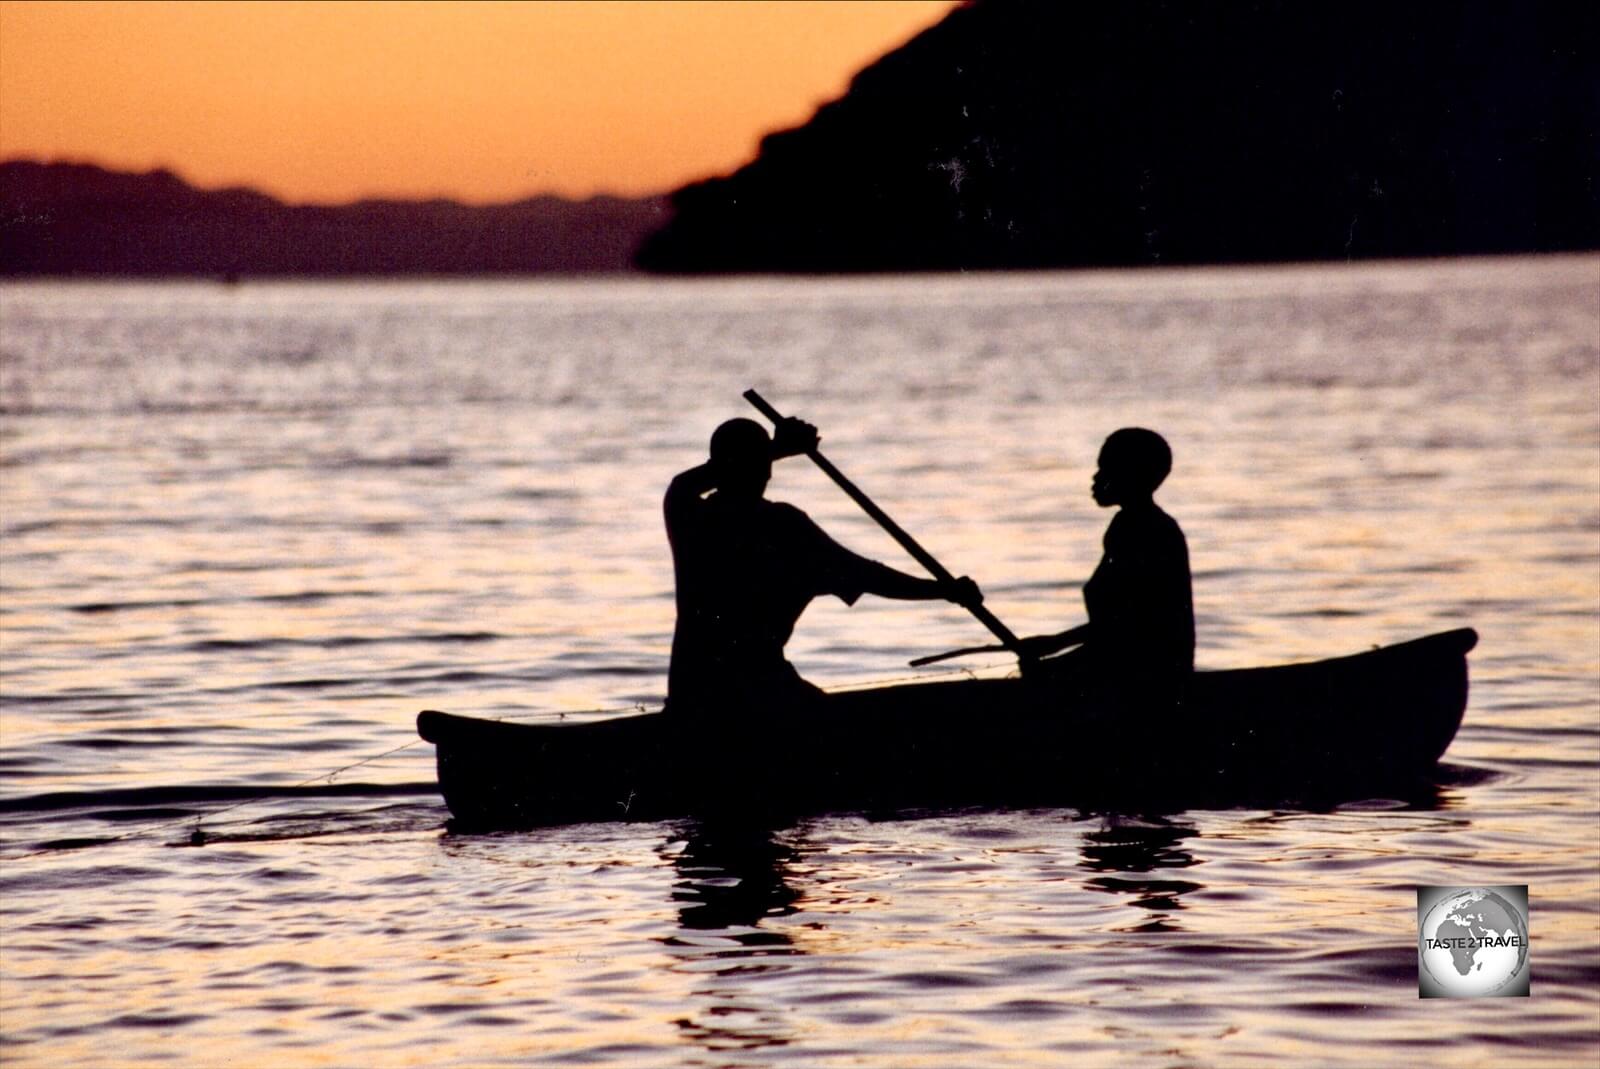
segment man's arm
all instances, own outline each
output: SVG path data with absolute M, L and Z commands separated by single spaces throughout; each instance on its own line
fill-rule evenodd
M 664 497 L 663 508 L 669 540 L 676 544 L 678 534 L 686 530 L 688 525 L 692 523 L 693 509 L 700 504 L 704 495 L 716 488 L 716 477 L 710 464 L 706 463 L 682 472 L 671 481 Z
M 909 575 L 874 560 L 860 556 L 836 542 L 807 517 L 794 510 L 806 533 L 803 538 L 827 583 L 824 589 L 853 604 L 860 592 L 897 600 L 943 600 L 966 606 L 982 604 L 982 592 L 970 577 L 961 577 L 949 583 Z
M 846 570 L 854 573 L 855 584 L 862 592 L 897 600 L 943 600 L 968 607 L 979 605 L 983 600 L 982 592 L 972 578 L 964 576 L 947 583 L 916 577 L 855 554 L 839 545 L 816 527 L 816 533 L 830 545 L 835 555 L 847 560 Z M 818 448 L 821 440 L 814 425 L 787 416 L 775 425 L 772 454 L 774 460 L 811 452 Z
M 943 600 L 966 606 L 982 604 L 983 596 L 976 583 L 969 577 L 960 577 L 947 584 L 931 579 L 915 577 L 874 561 L 858 557 L 861 585 L 864 592 L 895 600 Z
M 670 483 L 665 498 L 667 508 L 670 512 L 675 505 L 695 502 L 717 487 L 717 477 L 711 463 L 705 463 L 679 473 Z

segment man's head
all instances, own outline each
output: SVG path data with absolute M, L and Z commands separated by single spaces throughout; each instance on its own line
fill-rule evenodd
M 722 423 L 714 432 L 710 440 L 709 461 L 716 474 L 719 493 L 737 497 L 760 498 L 770 480 L 772 468 L 771 442 L 764 427 L 750 419 L 736 418 Z
M 1116 431 L 1107 438 L 1100 452 L 1092 490 L 1096 503 L 1105 506 L 1126 504 L 1149 498 L 1169 474 L 1172 466 L 1172 453 L 1167 443 L 1158 433 L 1142 428 L 1124 428 Z

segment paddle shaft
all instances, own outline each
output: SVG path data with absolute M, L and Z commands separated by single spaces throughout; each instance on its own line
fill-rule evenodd
M 807 451 L 807 456 L 936 579 L 944 583 L 955 582 L 952 574 L 854 484 L 816 449 Z M 1021 656 L 1018 637 L 982 604 L 965 606 L 969 612 L 1009 649 Z M 752 388 L 742 395 L 775 425 L 785 418 Z
M 986 653 L 1003 652 L 1009 648 L 1003 645 L 986 645 L 956 649 L 936 654 L 922 656 L 911 660 L 907 663 L 912 667 L 921 667 L 951 659 Z

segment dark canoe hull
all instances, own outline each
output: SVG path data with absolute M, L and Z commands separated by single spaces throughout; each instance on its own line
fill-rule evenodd
M 803 721 L 763 727 L 757 710 L 735 735 L 698 732 L 659 712 L 578 725 L 525 725 L 423 712 L 417 730 L 436 746 L 440 790 L 460 826 L 490 828 L 626 819 L 647 820 L 723 812 L 776 816 L 831 811 L 881 811 L 973 805 L 1058 805 L 1150 808 L 1283 803 L 1324 804 L 1403 791 L 1429 775 L 1461 725 L 1468 693 L 1466 656 L 1478 637 L 1465 628 L 1341 658 L 1296 665 L 1197 673 L 1181 706 L 1156 710 L 1075 705 L 1048 683 L 1015 679 L 914 684 L 830 695 L 823 708 Z

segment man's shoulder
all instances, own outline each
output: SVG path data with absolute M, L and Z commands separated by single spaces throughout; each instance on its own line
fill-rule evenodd
M 763 501 L 760 510 L 761 521 L 772 529 L 796 537 L 808 537 L 822 534 L 821 529 L 804 510 L 787 502 L 775 501 Z
M 819 528 L 802 509 L 787 503 L 762 499 L 753 503 L 743 503 L 734 508 L 718 500 L 716 493 L 698 502 L 706 521 L 715 527 L 723 529 L 738 528 L 752 533 L 761 532 L 767 537 L 788 538 L 803 538 L 821 532 Z
M 812 524 L 810 518 L 802 509 L 786 502 L 762 498 L 755 506 L 753 514 L 765 522 L 789 524 L 803 523 Z

